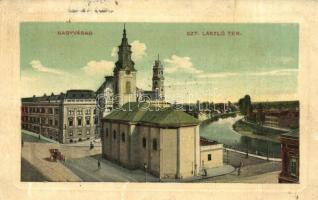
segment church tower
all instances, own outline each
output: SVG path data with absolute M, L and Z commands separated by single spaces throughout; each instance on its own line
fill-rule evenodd
M 153 65 L 153 70 L 152 87 L 152 91 L 156 92 L 159 100 L 164 100 L 165 98 L 164 80 L 163 70 L 164 72 L 163 66 L 159 58 L 159 54 L 158 53 L 158 58 L 155 62 L 154 67 Z
M 115 107 L 121 106 L 122 105 L 128 102 L 135 102 L 136 100 L 136 70 L 134 67 L 134 63 L 131 58 L 132 51 L 131 50 L 131 45 L 128 44 L 128 40 L 126 36 L 126 32 L 125 25 L 124 26 L 123 33 L 123 37 L 120 46 L 118 46 L 118 60 L 115 64 L 114 73 L 114 90 L 115 96 L 114 101 Z

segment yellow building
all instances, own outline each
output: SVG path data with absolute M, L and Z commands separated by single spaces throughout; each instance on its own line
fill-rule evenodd
M 208 160 L 204 162 L 205 168 L 220 166 L 222 165 L 222 148 L 211 148 L 216 144 L 206 144 L 202 150 L 200 145 L 199 126 L 200 121 L 182 111 L 177 110 L 169 106 L 158 107 L 148 102 L 132 102 L 124 105 L 122 108 L 114 110 L 102 120 L 102 131 L 101 135 L 102 141 L 102 149 L 103 157 L 113 161 L 125 167 L 132 169 L 140 168 L 143 169 L 147 166 L 147 171 L 161 178 L 176 178 L 181 179 L 199 175 L 202 169 L 201 162 L 201 155 Z M 210 159 L 207 157 L 210 153 Z

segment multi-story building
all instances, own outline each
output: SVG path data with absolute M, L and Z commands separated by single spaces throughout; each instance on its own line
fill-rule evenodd
M 38 97 L 34 96 L 29 98 L 22 98 L 22 129 L 30 131 L 44 136 L 62 143 L 69 143 L 92 139 L 99 136 L 96 129 L 96 125 L 98 121 L 96 114 L 96 104 L 95 93 L 90 90 L 69 90 L 64 94 L 54 95 L 53 93 L 50 95 L 45 95 Z
M 22 129 L 30 131 L 58 141 L 62 140 L 61 134 L 60 134 L 63 129 L 63 121 L 61 116 L 63 99 L 65 94 L 63 93 L 56 95 L 52 94 L 50 95 L 43 94 L 45 95 L 38 97 L 34 96 L 29 98 L 22 98 L 21 123 L 22 121 L 21 127 Z
M 279 182 L 282 183 L 298 183 L 299 181 L 299 133 L 300 132 L 296 131 L 295 132 L 291 132 L 286 134 L 281 135 L 280 139 L 281 141 L 281 146 L 282 166 L 282 170 L 279 176 Z
M 264 114 L 265 118 L 264 122 L 264 126 L 278 128 L 297 129 L 299 126 L 299 110 L 275 110 L 273 111 L 265 111 Z

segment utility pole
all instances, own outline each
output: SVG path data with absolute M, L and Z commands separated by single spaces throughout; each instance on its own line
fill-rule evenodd
M 41 139 L 42 125 L 42 118 L 40 114 L 40 126 L 39 135 L 38 139 L 40 140 Z
M 229 150 L 227 149 L 226 148 L 227 152 L 227 164 L 229 164 Z
M 247 140 L 247 145 L 246 158 L 250 157 L 249 156 L 248 153 L 249 155 L 249 140 Z
M 267 161 L 269 161 L 269 145 L 267 140 Z

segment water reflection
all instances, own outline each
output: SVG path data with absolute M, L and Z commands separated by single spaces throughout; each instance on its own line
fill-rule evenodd
M 237 149 L 246 152 L 248 148 L 250 153 L 266 156 L 268 153 L 270 157 L 280 157 L 280 144 L 272 141 L 268 141 L 260 139 L 252 138 L 240 134 L 233 130 L 232 125 L 237 121 L 243 117 L 238 116 L 231 118 L 231 117 L 224 119 L 220 119 L 217 121 L 204 125 L 200 125 L 200 135 L 210 139 L 215 140 L 231 148 Z

